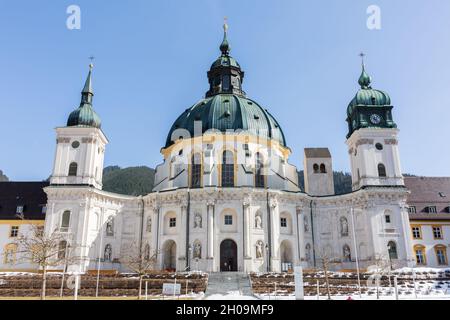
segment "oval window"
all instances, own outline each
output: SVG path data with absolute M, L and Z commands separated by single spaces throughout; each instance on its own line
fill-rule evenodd
M 80 145 L 79 141 L 76 141 L 72 142 L 72 148 L 77 149 Z

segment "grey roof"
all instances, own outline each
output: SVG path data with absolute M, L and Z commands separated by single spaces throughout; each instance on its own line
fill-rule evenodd
M 417 219 L 450 219 L 449 206 L 450 208 L 450 177 L 404 177 L 405 185 L 410 192 L 407 202 L 409 206 L 414 206 L 416 209 L 416 213 L 410 213 L 410 217 L 412 220 Z M 436 206 L 436 213 L 428 213 L 427 208 L 431 206 Z
M 306 158 L 331 158 L 331 154 L 328 148 L 306 148 L 305 147 L 304 152 Z
M 24 206 L 23 212 L 24 218 L 30 220 L 45 220 L 45 215 L 41 209 L 47 204 L 47 194 L 42 190 L 50 184 L 47 182 L 0 182 L 0 220 L 18 220 L 17 211 L 17 206 Z

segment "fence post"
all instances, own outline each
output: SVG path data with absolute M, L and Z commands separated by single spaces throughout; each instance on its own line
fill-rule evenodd
M 148 281 L 146 281 L 145 284 L 145 300 L 148 300 Z
M 394 282 L 395 298 L 397 300 L 399 300 L 398 293 L 398 277 L 396 276 L 394 276 Z
M 317 300 L 320 300 L 320 289 L 319 280 L 317 280 Z

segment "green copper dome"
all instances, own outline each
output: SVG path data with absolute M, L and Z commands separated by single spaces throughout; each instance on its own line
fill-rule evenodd
M 240 68 L 240 66 L 236 60 L 233 57 L 229 56 L 222 55 L 211 65 L 211 69 L 221 67 L 230 67 Z
M 79 126 L 90 127 L 101 128 L 101 122 L 100 118 L 97 114 L 93 109 L 92 104 L 92 99 L 94 94 L 92 87 L 92 67 L 94 66 L 90 65 L 90 70 L 82 92 L 82 97 L 81 102 L 79 107 L 70 114 L 67 123 L 67 127 Z
M 278 123 L 268 111 L 252 100 L 242 96 L 231 94 L 219 94 L 204 99 L 185 111 L 175 122 L 168 135 L 166 143 L 166 147 L 168 147 L 181 137 L 187 131 L 191 137 L 199 136 L 210 130 L 217 130 L 221 132 L 226 132 L 227 130 L 238 131 L 261 137 L 267 139 L 271 139 L 278 142 L 283 146 L 287 146 L 283 132 Z M 201 126 L 201 130 L 193 130 L 196 125 Z
M 349 105 L 347 111 L 348 116 L 352 115 L 355 106 L 382 106 L 391 105 L 391 100 L 389 96 L 386 92 L 379 90 L 374 89 L 370 86 L 371 82 L 371 77 L 366 73 L 364 65 L 363 66 L 362 72 L 358 82 L 361 87 L 358 91 L 356 95 L 352 100 Z
M 358 81 L 360 88 L 348 106 L 347 111 L 347 120 L 349 131 L 347 138 L 348 138 L 356 131 L 362 128 L 398 128 L 392 117 L 392 109 L 391 100 L 388 94 L 384 91 L 373 89 L 371 86 L 371 78 L 365 70 L 364 62 L 363 62 L 361 75 Z
M 223 133 L 227 131 L 247 133 L 256 136 L 271 140 L 275 140 L 285 147 L 286 143 L 284 135 L 278 123 L 267 110 L 263 108 L 256 102 L 246 97 L 245 93 L 242 89 L 242 85 L 244 74 L 236 60 L 229 55 L 230 47 L 227 38 L 228 25 L 224 24 L 224 39 L 220 47 L 222 54 L 212 65 L 208 73 L 208 80 L 210 86 L 205 98 L 187 110 L 176 120 L 169 133 L 166 142 L 166 148 L 173 144 L 177 139 L 186 138 L 188 132 L 190 137 L 200 136 L 206 132 L 216 130 Z

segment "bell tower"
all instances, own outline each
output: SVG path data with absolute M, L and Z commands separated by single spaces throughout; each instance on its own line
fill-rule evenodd
M 80 106 L 74 111 L 70 115 L 67 122 L 67 126 L 56 128 L 57 142 L 53 172 L 50 181 L 50 185 L 70 185 L 91 186 L 102 190 L 102 178 L 105 148 L 108 141 L 101 129 L 101 121 L 99 117 L 93 109 L 92 102 L 94 94 L 92 88 L 92 75 L 93 65 L 90 63 L 90 70 L 83 89 Z
M 358 82 L 361 87 L 354 98 L 350 103 L 347 110 L 347 119 L 349 130 L 347 137 L 347 143 L 349 151 L 352 173 L 352 185 L 353 191 L 367 186 L 403 186 L 404 184 L 400 162 L 398 147 L 398 135 L 399 131 L 394 121 L 393 122 L 391 100 L 388 94 L 380 90 L 376 90 L 371 87 L 371 77 L 367 74 L 363 60 L 362 67 L 362 72 Z

